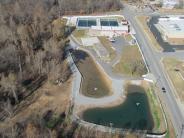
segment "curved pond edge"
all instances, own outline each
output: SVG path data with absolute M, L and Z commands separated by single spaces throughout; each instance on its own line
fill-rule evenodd
M 71 105 L 73 105 L 73 108 L 71 118 L 72 121 L 79 124 L 79 125 L 84 126 L 91 128 L 95 128 L 101 131 L 105 132 L 109 132 L 111 131 L 112 133 L 119 132 L 121 134 L 125 134 L 131 132 L 130 130 L 115 128 L 113 128 L 105 126 L 99 125 L 92 123 L 87 122 L 79 118 L 79 117 L 75 112 L 75 104 L 74 106 L 75 101 L 75 97 L 73 94 L 71 97 Z M 145 133 L 146 131 L 141 130 L 141 131 L 134 131 L 135 134 L 140 134 L 140 132 L 144 133 L 147 137 L 160 138 L 165 137 L 167 133 L 168 127 L 166 116 L 159 98 L 158 96 L 159 102 L 159 104 L 161 107 L 165 122 L 166 122 L 166 131 L 162 133 Z M 73 62 L 69 51 L 69 57 L 66 59 L 70 62 L 68 63 Z M 74 79 L 76 76 L 75 73 L 76 75 L 75 69 L 74 70 Z M 74 67 L 73 68 L 77 68 L 74 64 Z
M 156 138 L 164 138 L 166 136 L 167 132 L 168 131 L 166 131 L 162 133 L 147 133 L 147 130 L 133 130 L 133 131 L 129 129 L 125 129 L 119 128 L 111 127 L 100 125 L 99 125 L 85 121 L 77 116 L 78 115 L 72 115 L 71 120 L 72 118 L 72 121 L 80 125 L 81 126 L 87 127 L 90 128 L 94 128 L 103 132 L 107 132 L 116 133 L 118 132 L 120 134 L 124 134 L 124 135 L 129 133 L 138 134 L 143 134 L 147 137 Z
M 80 113 L 81 113 L 85 111 L 87 109 L 95 108 L 97 106 L 91 107 L 90 107 L 83 109 L 77 113 L 79 113 L 79 114 L 76 113 L 72 115 L 72 120 L 82 126 L 87 127 L 92 129 L 93 128 L 94 128 L 103 132 L 107 132 L 123 134 L 125 135 L 130 133 L 137 134 L 137 135 L 140 134 L 144 135 L 145 137 L 156 138 L 163 138 L 167 135 L 168 127 L 167 121 L 165 113 L 163 109 L 163 107 L 160 101 L 160 99 L 158 96 L 158 104 L 159 104 L 162 111 L 163 116 L 166 127 L 165 131 L 163 132 L 153 133 L 155 132 L 148 132 L 148 130 L 135 130 L 119 128 L 114 127 L 110 127 L 102 125 L 99 125 L 94 123 L 88 122 L 84 120 L 80 117 Z M 116 106 L 122 103 L 124 102 L 124 100 L 120 102 L 119 103 L 119 104 L 115 103 L 117 104 L 112 105 L 110 104 L 105 106 L 104 108 L 106 108 Z

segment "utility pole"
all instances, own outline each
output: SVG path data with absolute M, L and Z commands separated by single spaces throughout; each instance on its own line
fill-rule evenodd
M 184 124 L 182 124 L 181 131 L 180 138 L 182 138 L 182 136 L 184 128 Z

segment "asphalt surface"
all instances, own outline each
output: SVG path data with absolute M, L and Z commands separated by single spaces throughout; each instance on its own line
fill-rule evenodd
M 109 78 L 112 82 L 112 88 L 113 94 L 109 96 L 106 96 L 101 98 L 97 98 L 87 97 L 83 95 L 79 92 L 80 90 L 82 76 L 81 75 L 73 60 L 72 55 L 71 57 L 70 53 L 67 59 L 71 69 L 74 75 L 74 79 L 72 89 L 72 99 L 74 103 L 74 104 L 81 105 L 94 105 L 92 106 L 99 105 L 106 105 L 110 103 L 116 102 L 118 99 L 122 99 L 123 97 L 124 88 L 123 90 L 124 83 L 124 80 L 120 79 L 115 79 L 111 77 L 113 76 L 108 75 Z M 78 43 L 74 42 L 74 40 L 70 37 L 70 45 L 72 49 L 78 47 L 79 47 Z M 99 64 L 99 67 L 101 67 L 101 63 L 100 65 L 98 62 L 95 63 Z M 107 74 L 106 70 L 103 69 L 105 68 L 101 68 L 106 72 Z M 95 58 L 94 55 L 93 58 Z
M 170 55 L 167 53 L 159 54 L 161 53 L 156 52 L 151 48 L 151 44 L 149 42 L 146 38 L 143 31 L 140 29 L 135 19 L 135 17 L 137 13 L 134 11 L 133 11 L 126 6 L 125 6 L 123 11 L 123 15 L 124 15 L 126 19 L 130 21 L 136 32 L 135 36 L 137 40 L 140 45 L 140 47 L 147 62 L 150 70 L 151 72 L 157 79 L 158 80 L 157 85 L 160 89 L 164 86 L 167 92 L 163 94 L 162 98 L 161 100 L 163 104 L 165 104 L 168 109 L 169 112 L 176 132 L 177 137 L 180 138 L 184 138 L 184 134 L 182 132 L 182 126 L 184 123 L 184 118 L 182 113 L 173 94 L 173 90 L 168 82 L 168 81 L 165 75 L 164 76 L 164 71 L 160 63 L 160 59 L 165 56 Z M 180 57 L 181 60 L 183 57 L 181 52 L 179 57 Z M 172 56 L 179 55 L 176 53 L 172 53 Z

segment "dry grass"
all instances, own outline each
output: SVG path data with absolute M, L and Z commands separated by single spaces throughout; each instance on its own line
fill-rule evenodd
M 82 93 L 86 96 L 98 98 L 110 95 L 112 91 L 111 85 L 111 81 L 109 79 L 106 75 L 90 56 L 87 56 L 84 60 L 80 60 L 77 64 L 78 67 L 81 73 L 83 78 L 82 79 L 82 85 L 81 89 Z
M 176 138 L 176 135 L 174 127 L 170 118 L 171 118 L 168 113 L 169 112 L 167 107 L 164 107 L 165 112 L 167 113 L 166 116 L 168 128 L 167 133 L 165 137 L 166 138 Z
M 168 13 L 177 14 L 184 14 L 184 10 L 182 9 L 165 9 L 161 8 L 160 7 L 159 12 L 164 13 L 170 14 Z
M 72 34 L 73 34 L 73 36 L 77 39 L 80 44 L 82 44 L 82 40 L 81 39 L 82 37 L 86 37 L 87 33 L 86 34 L 86 30 L 81 30 L 75 29 Z
M 150 45 L 154 47 L 153 48 L 159 51 L 162 51 L 163 49 L 158 43 L 153 34 L 150 30 L 148 26 L 147 25 L 147 20 L 150 18 L 147 16 L 137 16 L 136 19 L 140 27 L 141 27 L 145 34 L 147 38 L 151 43 L 153 45 Z
M 58 28 L 61 26 L 65 25 L 67 22 L 67 20 L 66 19 L 62 19 L 58 18 L 59 19 L 56 19 L 51 23 L 55 26 L 60 26 Z
M 113 71 L 116 73 L 118 73 L 129 76 L 141 76 L 147 72 L 146 69 L 145 65 L 140 52 L 137 45 L 133 45 L 135 46 L 128 46 L 123 49 L 121 58 L 119 62 L 120 63 L 118 63 L 114 66 Z M 138 67 L 142 69 L 140 70 L 138 70 Z M 133 65 L 137 65 L 136 67 Z
M 162 64 L 163 62 L 166 71 L 171 81 L 174 86 L 177 93 L 177 96 L 183 103 L 184 99 L 184 81 L 182 77 L 183 76 L 184 78 L 184 62 L 181 61 L 176 59 L 177 58 L 164 58 Z M 175 69 L 179 69 L 179 71 L 175 71 Z
M 86 35 L 86 31 L 84 30 L 79 30 L 75 29 L 73 33 L 73 34 L 76 38 L 80 38 L 85 36 Z
M 105 47 L 109 54 L 111 62 L 116 56 L 116 52 L 113 48 L 112 43 L 104 36 L 100 36 L 102 37 L 98 37 L 102 45 Z

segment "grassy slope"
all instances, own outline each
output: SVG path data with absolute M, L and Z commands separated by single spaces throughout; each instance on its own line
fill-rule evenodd
M 82 84 L 82 93 L 87 96 L 92 97 L 98 98 L 106 96 L 110 94 L 111 92 L 111 82 L 104 73 L 105 72 L 101 71 L 97 64 L 94 61 L 91 57 L 86 57 L 86 59 L 81 61 L 77 63 L 77 65 L 83 77 Z M 96 90 L 94 89 L 97 88 Z
M 160 106 L 159 101 L 154 92 L 155 91 L 153 87 L 151 89 L 151 86 L 148 90 L 147 88 L 147 94 L 149 101 L 152 114 L 154 122 L 154 129 L 153 131 L 155 132 L 162 133 L 166 131 L 164 118 L 161 107 Z
M 113 67 L 114 72 L 124 74 L 122 75 L 135 76 L 140 76 L 146 73 L 146 69 L 144 64 L 140 64 L 138 65 L 142 67 L 143 68 L 145 68 L 144 71 L 140 72 L 135 71 L 132 75 L 132 70 L 130 66 L 132 66 L 129 64 L 140 63 L 144 63 L 140 52 L 137 46 L 128 46 L 123 49 L 122 56 L 119 63 L 116 64 L 114 68 Z
M 184 69 L 182 65 L 183 64 L 182 61 L 180 61 L 174 58 L 164 58 L 163 61 L 164 66 L 166 71 L 174 86 L 176 90 L 178 97 L 179 98 L 183 101 L 184 99 L 184 80 L 182 78 L 180 73 L 181 73 L 182 70 L 183 71 L 184 71 Z M 177 69 L 176 68 L 180 69 L 181 71 L 180 71 L 178 72 L 177 72 L 173 69 Z
M 145 21 L 149 18 L 146 16 L 137 16 L 136 19 L 138 22 L 140 27 L 141 27 L 145 34 L 147 38 L 152 44 L 153 48 L 157 50 L 158 51 L 162 51 L 163 50 L 161 46 L 160 46 L 152 33 L 147 25 L 147 21 Z

